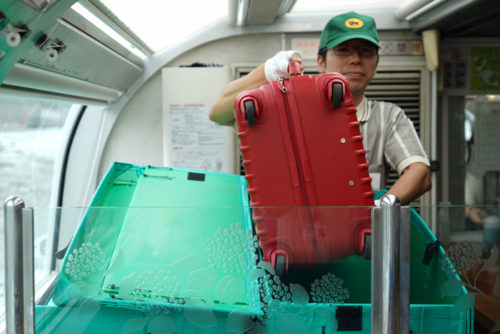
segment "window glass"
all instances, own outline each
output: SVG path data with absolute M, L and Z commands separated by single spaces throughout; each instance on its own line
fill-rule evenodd
M 479 230 L 483 227 L 488 229 L 491 222 L 499 220 L 495 229 L 500 229 L 500 220 L 497 207 L 500 199 L 500 134 L 498 130 L 500 126 L 500 95 L 467 96 L 464 112 L 465 167 L 464 196 L 464 201 L 466 205 L 465 220 L 466 230 Z M 493 210 L 485 210 L 479 206 L 492 205 Z
M 4 212 L 4 201 L 10 196 L 15 195 L 24 200 L 26 207 L 47 207 L 56 203 L 51 203 L 51 197 L 56 194 L 52 187 L 56 159 L 65 147 L 61 140 L 65 128 L 72 125 L 66 123 L 71 109 L 80 107 L 67 102 L 59 102 L 21 98 L 20 96 L 5 96 L 0 94 L 0 198 L 2 202 L 0 213 L 3 222 Z M 45 221 L 42 225 L 35 222 L 34 241 L 35 263 L 35 280 L 40 281 L 47 275 L 49 268 L 41 268 L 51 262 L 43 259 L 49 255 L 48 249 L 49 231 L 51 230 Z M 4 246 L 4 223 L 0 227 L 0 282 L 0 315 L 4 313 L 4 285 L 5 279 Z
M 215 21 L 227 15 L 227 0 L 214 0 L 210 1 L 198 0 L 170 1 L 142 0 L 139 6 L 136 1 L 128 0 L 102 0 L 103 4 L 107 7 L 138 36 L 149 46 L 155 51 L 158 51 L 204 28 Z
M 392 8 L 398 8 L 401 4 L 401 0 L 386 0 L 382 1 L 378 0 L 360 0 L 342 1 L 320 0 L 297 0 L 291 11 L 292 13 L 307 12 L 320 12 L 340 10 L 350 11 L 354 9 L 364 10 L 369 9 Z
M 448 137 L 442 142 L 444 167 L 442 171 L 442 183 L 436 186 L 446 185 L 446 201 L 437 207 L 439 241 L 444 248 L 464 286 L 471 294 L 475 317 L 485 319 L 489 330 L 500 325 L 498 314 L 491 311 L 500 309 L 498 295 L 500 280 L 499 251 L 500 247 L 500 131 L 500 95 L 480 94 L 476 95 L 448 95 L 443 100 L 446 108 L 443 114 L 443 134 Z

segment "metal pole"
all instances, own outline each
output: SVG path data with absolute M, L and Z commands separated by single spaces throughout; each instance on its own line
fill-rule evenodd
M 33 248 L 33 217 L 31 209 L 24 209 L 25 205 L 23 200 L 17 197 L 13 196 L 7 199 L 4 204 L 5 257 L 5 268 L 6 324 L 7 334 L 23 334 L 34 333 L 34 291 Z
M 399 200 L 393 195 L 388 195 L 383 198 L 380 208 L 372 209 L 372 313 L 372 334 L 390 334 L 409 333 L 409 208 L 404 209 L 402 215 Z M 401 216 L 405 219 L 405 227 L 401 227 Z
M 437 104 L 438 78 L 437 70 L 433 70 L 431 74 L 431 141 L 431 161 L 437 161 L 438 158 L 437 155 Z M 437 187 L 435 186 L 431 188 L 431 230 L 436 236 L 438 231 L 437 222 Z M 431 184 L 436 185 L 437 183 L 437 172 L 431 172 Z
M 410 333 L 410 239 L 410 207 L 406 206 L 401 207 L 400 214 L 400 271 L 400 325 L 401 333 Z

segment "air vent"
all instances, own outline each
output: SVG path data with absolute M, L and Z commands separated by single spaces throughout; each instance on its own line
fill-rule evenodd
M 420 71 L 381 71 L 379 70 L 369 86 L 368 86 L 365 94 L 368 98 L 376 100 L 391 102 L 397 105 L 403 109 L 408 117 L 412 120 L 417 131 L 420 135 L 420 84 L 421 78 Z

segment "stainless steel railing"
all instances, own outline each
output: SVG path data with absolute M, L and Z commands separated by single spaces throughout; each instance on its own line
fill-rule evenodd
M 409 207 L 402 207 L 395 196 L 389 195 L 382 200 L 381 207 L 374 207 L 372 214 L 372 334 L 397 334 L 410 332 L 409 319 L 410 259 L 410 212 Z M 4 204 L 6 284 L 6 312 L 7 334 L 29 334 L 34 333 L 34 299 L 33 234 L 33 209 L 26 209 L 23 200 L 17 197 L 9 197 Z
M 26 209 L 23 200 L 14 196 L 8 198 L 4 204 L 5 257 L 5 289 L 6 311 L 6 329 L 7 334 L 29 334 L 34 333 L 34 277 L 33 232 L 33 213 L 32 209 Z
M 409 318 L 410 268 L 410 208 L 401 206 L 396 196 L 388 195 L 381 201 L 381 207 L 375 207 L 372 212 L 372 284 L 371 289 L 372 297 L 372 334 L 397 334 L 410 332 Z

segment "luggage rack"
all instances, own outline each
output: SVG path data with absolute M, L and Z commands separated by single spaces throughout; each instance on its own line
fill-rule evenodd
M 395 196 L 389 195 L 382 200 L 381 207 L 373 208 L 372 215 L 372 333 L 409 333 L 409 241 L 410 211 L 409 207 L 402 207 Z M 4 204 L 4 209 L 6 269 L 6 321 L 8 334 L 27 333 L 34 333 L 35 324 L 34 311 L 33 229 L 33 210 L 25 207 L 24 201 L 18 197 L 8 197 Z

